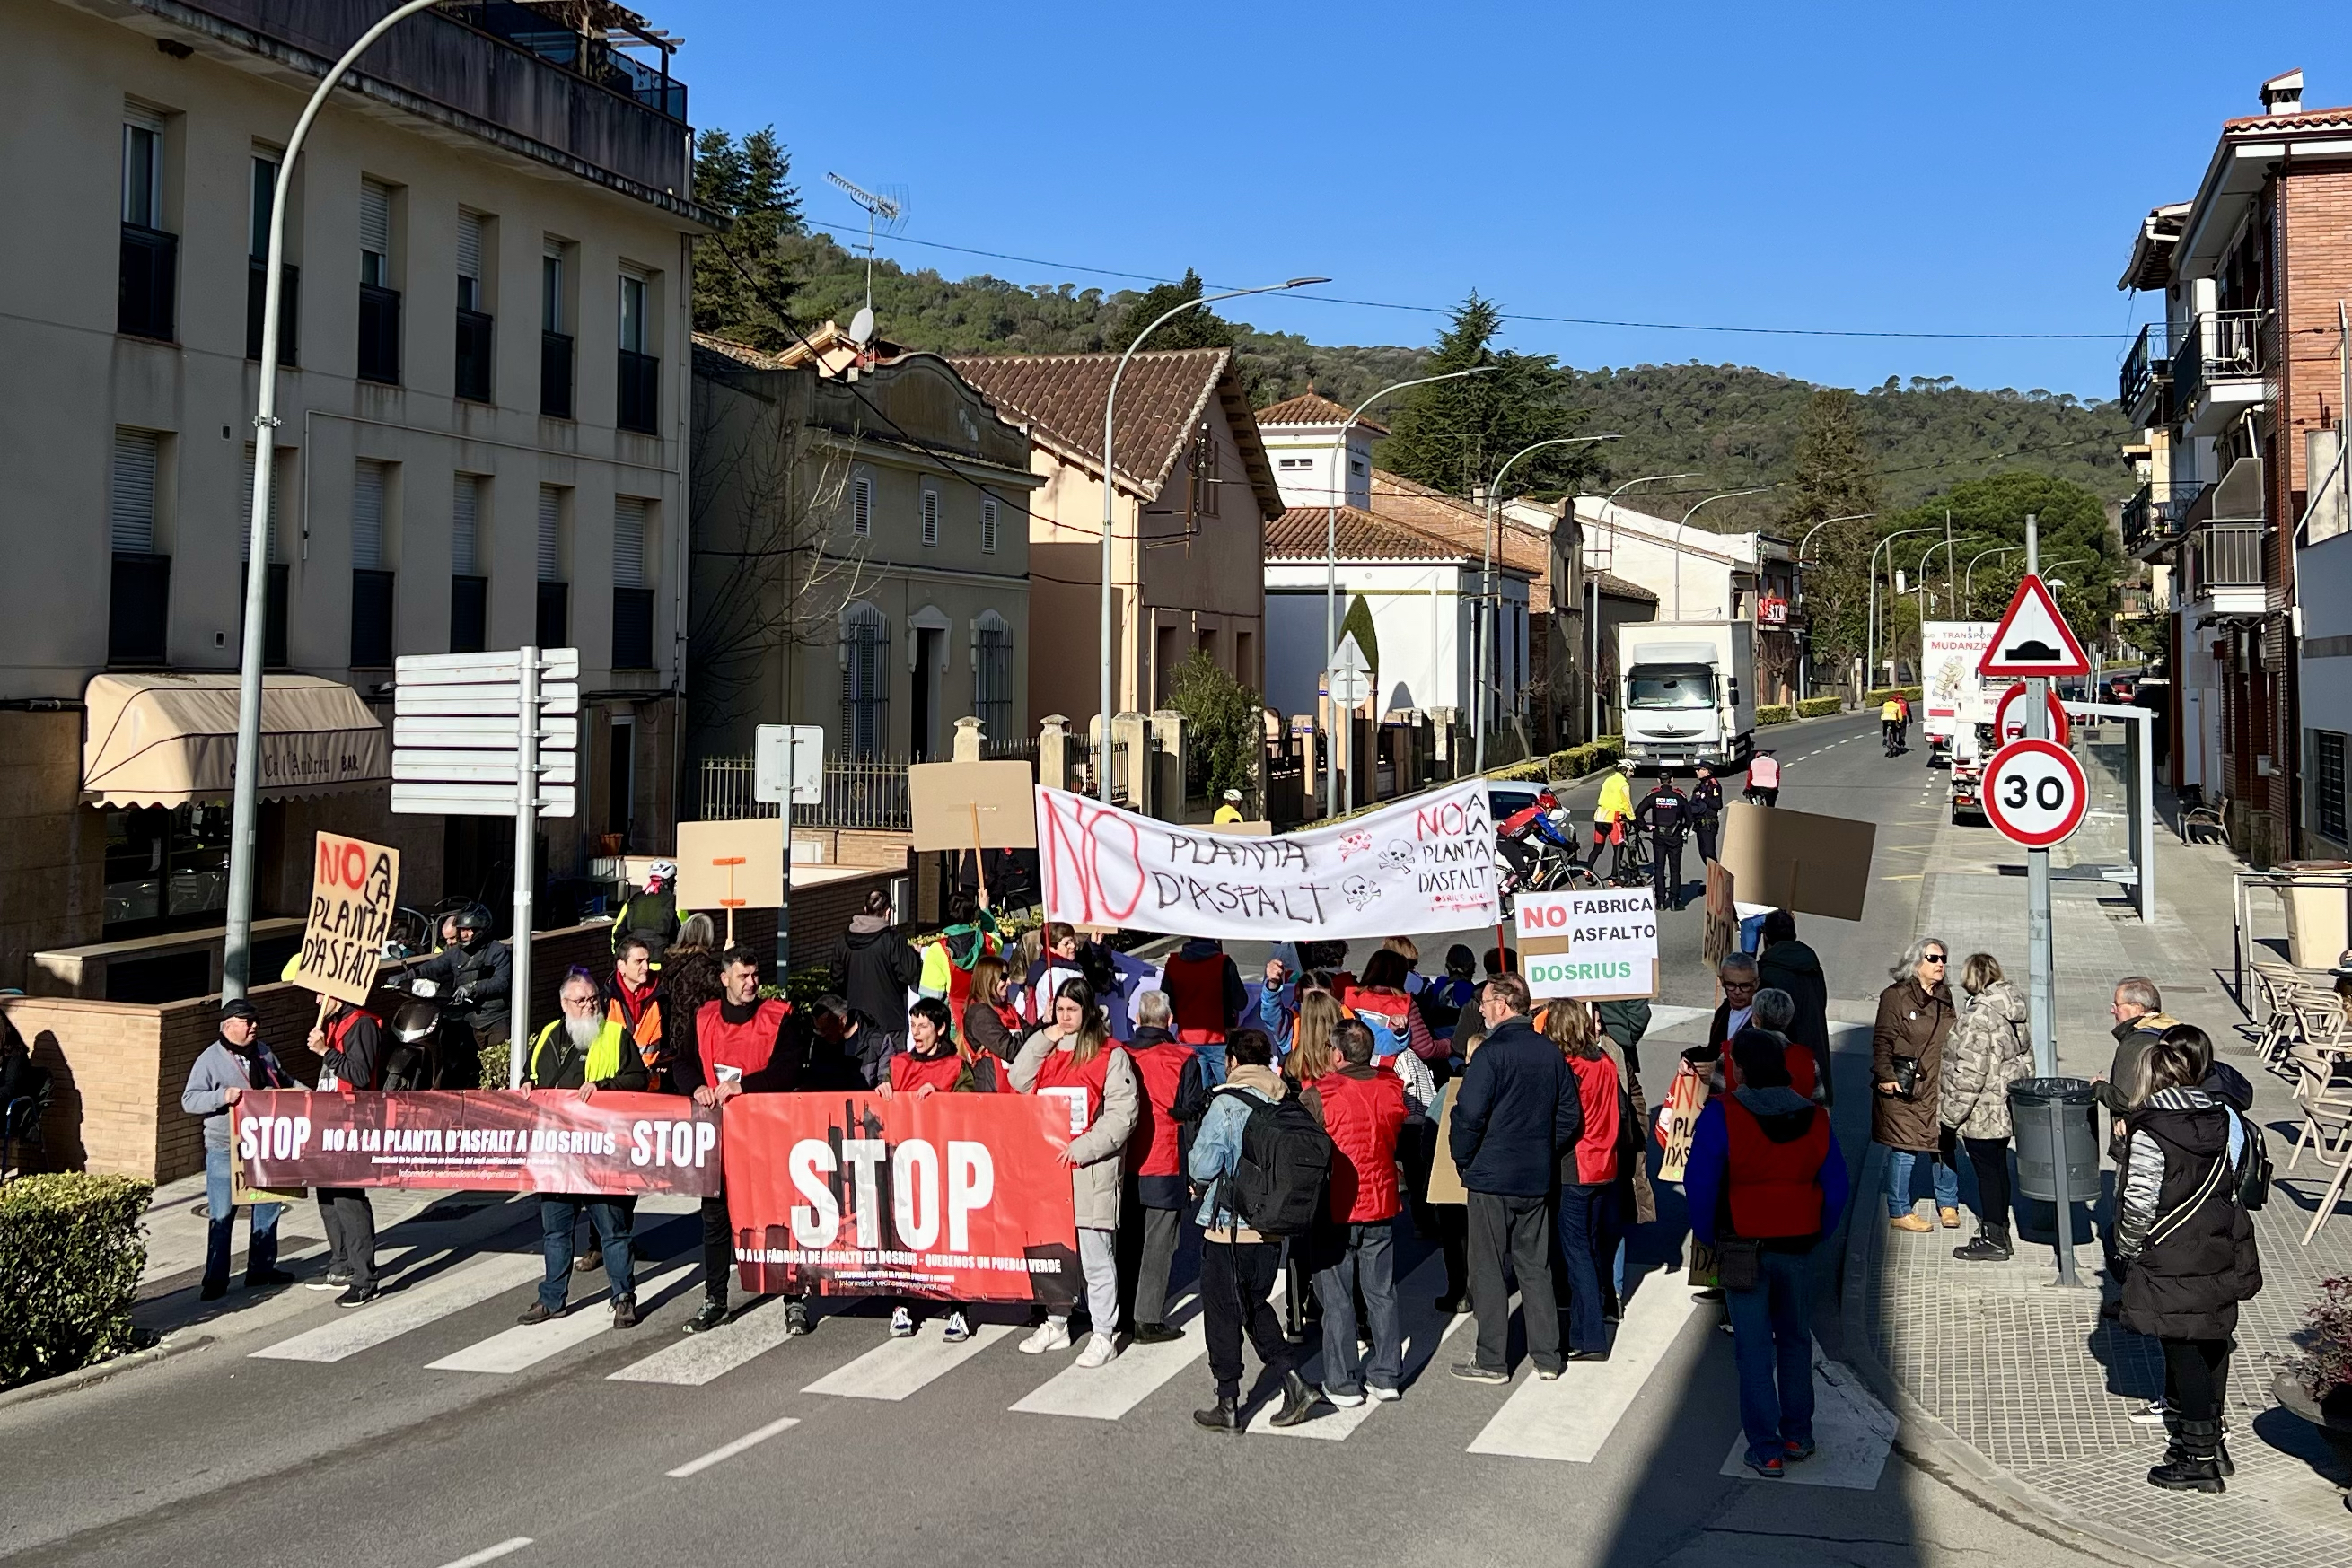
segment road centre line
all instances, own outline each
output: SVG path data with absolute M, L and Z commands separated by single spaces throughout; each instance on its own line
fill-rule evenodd
M 516 1537 L 444 1564 L 441 1568 L 473 1568 L 508 1555 L 532 1544 L 532 1538 Z
M 734 1457 L 800 1424 L 798 1417 L 782 1417 L 665 1473 L 667 1479 L 686 1479 Z M 459 1568 L 455 1563 L 449 1568 Z

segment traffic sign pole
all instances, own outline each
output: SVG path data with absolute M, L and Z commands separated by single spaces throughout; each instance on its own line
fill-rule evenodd
M 2052 908 L 2050 851 L 2045 847 L 2027 850 L 2029 1009 L 2036 1075 L 2047 1080 L 2058 1077 L 2054 1012 L 2054 941 Z M 2063 1133 L 2053 1139 L 2053 1159 L 2058 1284 L 2063 1288 L 2079 1287 L 2073 1241 L 2074 1215 L 2068 1184 L 2068 1159 Z M 2029 677 L 2024 701 L 2026 737 L 2038 740 L 2049 738 L 2049 681 L 2047 676 Z M 2038 580 L 2038 517 L 2029 513 L 2025 520 L 2026 572 L 2028 581 Z
M 534 912 L 535 838 L 540 785 L 537 768 L 539 728 L 539 649 L 528 646 L 519 650 L 516 795 L 514 812 L 513 930 L 510 946 L 512 970 L 509 1001 L 509 1088 L 521 1085 L 525 1053 L 530 1041 L 529 1010 L 531 978 L 531 938 Z

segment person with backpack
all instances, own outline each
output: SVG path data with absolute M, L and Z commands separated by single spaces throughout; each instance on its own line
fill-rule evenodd
M 1068 1107 L 1070 1138 L 1055 1157 L 1071 1174 L 1077 1244 L 1093 1333 L 1076 1364 L 1082 1368 L 1099 1368 L 1116 1358 L 1118 1297 L 1116 1242 L 1121 1203 L 1125 1150 L 1140 1116 L 1140 1097 L 1134 1069 L 1126 1049 L 1114 1042 L 1094 993 L 1083 980 L 1066 981 L 1054 1001 L 1052 1022 L 1026 1040 L 1010 1070 L 1014 1092 L 1053 1097 Z M 1072 1342 L 1069 1308 L 1054 1310 L 1018 1347 L 1025 1354 L 1039 1354 L 1066 1349 Z
M 1188 1197 L 1183 1152 L 1208 1104 L 1201 1055 L 1171 1030 L 1171 1008 L 1167 993 L 1147 989 L 1136 998 L 1137 1028 L 1127 1050 L 1140 1085 L 1142 1109 L 1126 1153 L 1128 1172 L 1121 1203 L 1118 1260 L 1122 1308 L 1134 1343 L 1153 1344 L 1181 1339 L 1184 1330 L 1165 1323 L 1170 1275 L 1181 1236 L 1181 1213 Z
M 312 1290 L 342 1290 L 335 1303 L 340 1308 L 358 1308 L 374 1300 L 378 1293 L 375 1271 L 376 1231 L 369 1193 L 364 1187 L 318 1188 L 316 1195 L 329 1246 L 329 1264 L 324 1277 L 305 1282 Z M 322 1060 L 316 1088 L 320 1092 L 373 1091 L 381 1088 L 385 1054 L 378 1019 L 370 1011 L 322 995 L 318 1025 L 310 1031 L 308 1045 Z
M 1401 1398 L 1402 1352 L 1394 1270 L 1394 1222 L 1401 1207 L 1396 1149 L 1408 1113 L 1402 1080 L 1375 1065 L 1373 1031 L 1360 1019 L 1347 1019 L 1334 1031 L 1340 1064 L 1302 1090 L 1300 1100 L 1332 1142 L 1327 1230 L 1313 1238 L 1314 1290 L 1322 1308 L 1324 1398 L 1341 1408 L 1360 1406 L 1367 1395 L 1382 1402 Z M 1360 1290 L 1372 1348 L 1367 1362 L 1360 1348 L 1354 1300 Z
M 1237 1030 L 1228 1040 L 1229 1079 L 1212 1097 L 1187 1159 L 1188 1175 L 1203 1194 L 1195 1221 L 1204 1228 L 1200 1291 L 1210 1365 L 1215 1390 L 1214 1404 L 1192 1413 L 1197 1426 L 1236 1434 L 1244 1428 L 1240 1408 L 1243 1338 L 1245 1333 L 1259 1355 L 1265 1380 L 1279 1384 L 1283 1402 L 1272 1423 L 1286 1428 L 1307 1421 L 1317 1397 L 1296 1371 L 1295 1355 L 1269 1298 L 1281 1260 L 1283 1235 L 1306 1232 L 1323 1201 L 1322 1180 L 1329 1167 L 1330 1142 L 1273 1068 L 1273 1043 L 1261 1030 Z
M 1580 1091 L 1559 1050 L 1528 1022 L 1529 991 L 1523 974 L 1507 972 L 1489 977 L 1479 997 L 1487 1035 L 1456 1086 L 1449 1148 L 1468 1196 L 1470 1292 L 1477 1324 L 1475 1360 L 1454 1364 L 1453 1375 L 1469 1381 L 1507 1384 L 1508 1269 L 1517 1275 L 1528 1350 L 1539 1378 L 1557 1379 L 1564 1370 L 1551 1270 L 1549 1207 L 1559 1155 L 1575 1145 L 1582 1131 Z

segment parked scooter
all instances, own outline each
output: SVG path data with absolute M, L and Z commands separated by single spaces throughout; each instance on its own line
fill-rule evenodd
M 473 1089 L 480 1087 L 479 1046 L 471 1026 L 446 1011 L 438 983 L 407 973 L 386 979 L 383 989 L 408 998 L 393 1010 L 387 1030 L 394 1042 L 385 1071 L 385 1088 Z

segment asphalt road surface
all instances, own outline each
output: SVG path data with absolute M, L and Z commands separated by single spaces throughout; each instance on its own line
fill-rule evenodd
M 338 1312 L 327 1294 L 294 1289 L 213 1320 L 210 1343 L 103 1381 L 0 1410 L 0 1555 L 28 1564 L 184 1565 L 719 1563 L 1003 1564 L 1009 1563 L 1723 1564 L 2068 1563 L 2084 1559 L 1969 1500 L 1887 1448 L 1892 1421 L 1836 1363 L 1837 1237 L 1821 1250 L 1818 1273 L 1824 1454 L 1775 1484 L 1741 1472 L 1730 1339 L 1682 1280 L 1679 1195 L 1662 1189 L 1663 1220 L 1633 1243 L 1638 1279 L 1611 1357 L 1539 1384 L 1517 1349 L 1511 1387 L 1465 1384 L 1444 1371 L 1469 1354 L 1470 1319 L 1436 1314 L 1441 1265 L 1417 1239 L 1400 1246 L 1410 1384 L 1401 1403 L 1333 1410 L 1291 1433 L 1205 1434 L 1189 1417 L 1211 1395 L 1198 1322 L 1174 1345 L 1134 1348 L 1099 1372 L 1017 1353 L 1021 1310 L 1002 1309 L 971 1345 L 889 1340 L 877 1311 L 828 1312 L 810 1337 L 784 1343 L 772 1303 L 706 1337 L 679 1332 L 698 1298 L 698 1230 L 683 1203 L 641 1212 L 640 1326 L 616 1333 L 589 1281 L 575 1281 L 573 1313 L 534 1331 L 513 1327 L 538 1272 L 536 1211 L 526 1201 L 490 1247 L 449 1253 L 395 1230 L 384 1239 L 391 1288 L 367 1310 Z M 1942 775 L 1880 754 L 1874 721 L 1853 718 L 1771 732 L 1786 770 L 1782 806 L 1870 819 L 1880 826 L 1866 921 L 1803 923 L 1831 974 L 1833 1018 L 1856 1019 L 1912 928 L 1920 867 L 1941 821 Z M 1713 1003 L 1694 906 L 1666 918 L 1661 1018 L 1642 1054 L 1654 1097 Z M 1840 1040 L 1838 1127 L 1852 1156 L 1865 1134 L 1866 1030 Z M 1431 967 L 1452 938 L 1422 939 Z

